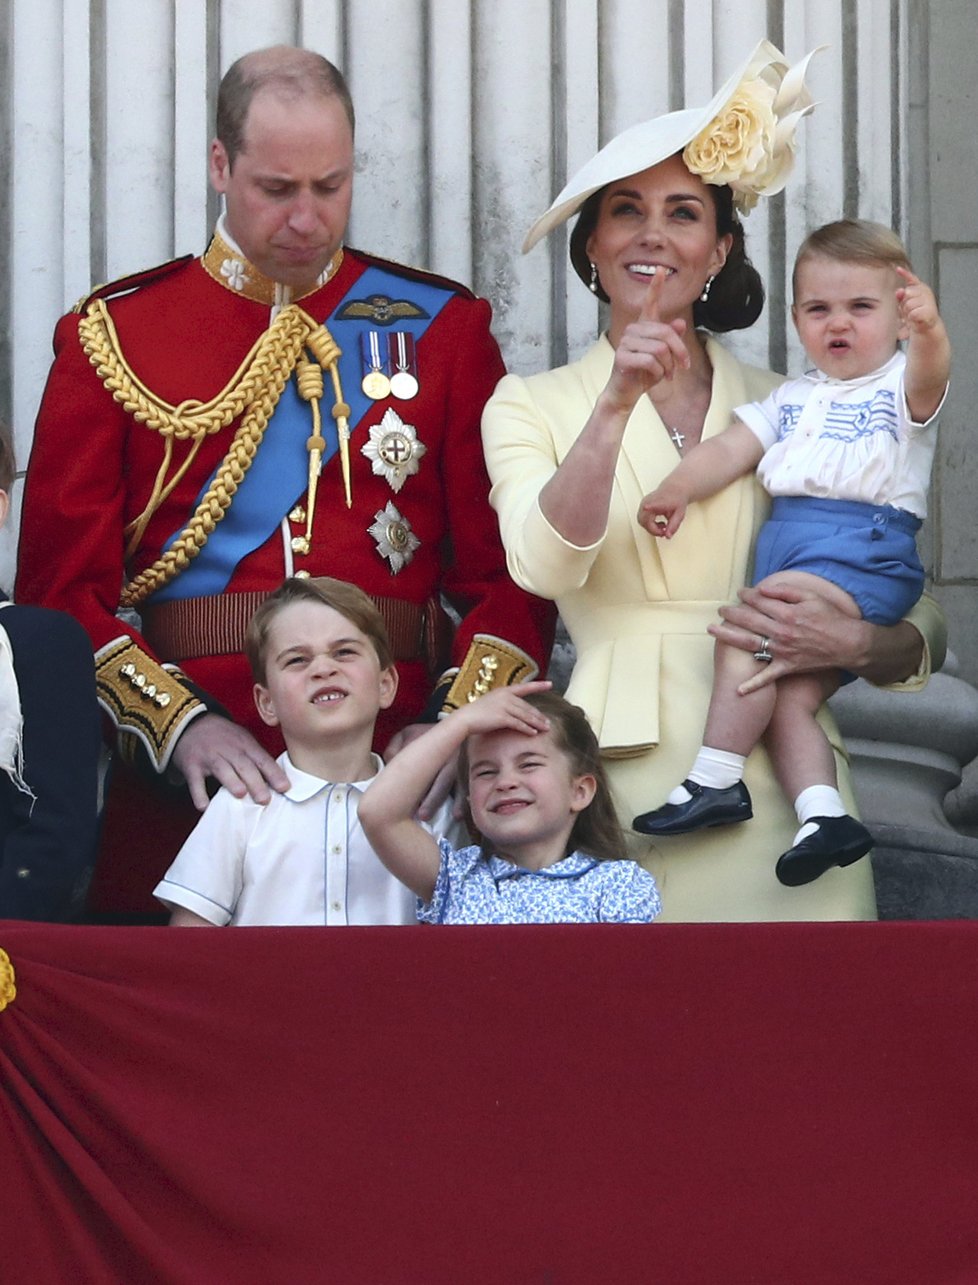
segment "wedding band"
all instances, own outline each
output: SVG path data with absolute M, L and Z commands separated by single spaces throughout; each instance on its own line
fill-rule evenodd
M 754 659 L 761 662 L 769 662 L 773 660 L 773 656 L 770 650 L 771 639 L 765 636 L 761 636 L 760 648 L 753 653 Z

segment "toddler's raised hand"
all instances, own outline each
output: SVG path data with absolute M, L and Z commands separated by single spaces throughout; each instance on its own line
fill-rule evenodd
M 896 296 L 901 318 L 908 331 L 907 362 L 904 388 L 907 406 L 914 421 L 925 425 L 940 407 L 946 392 L 951 356 L 949 339 L 932 290 L 905 267 L 897 266 L 896 271 L 905 284 L 897 288 Z
M 939 324 L 941 320 L 935 296 L 930 288 L 905 267 L 898 265 L 894 268 L 905 284 L 897 289 L 896 293 L 901 315 L 906 324 L 914 331 L 920 332 L 932 329 Z

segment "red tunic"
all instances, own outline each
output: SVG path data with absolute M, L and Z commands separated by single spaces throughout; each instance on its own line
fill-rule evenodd
M 552 640 L 554 608 L 517 588 L 508 576 L 488 493 L 479 429 L 482 409 L 504 368 L 490 329 L 490 306 L 457 285 L 347 250 L 336 276 L 298 303 L 311 317 L 328 322 L 340 301 L 357 297 L 356 280 L 373 264 L 402 278 L 404 299 L 419 279 L 451 290 L 451 297 L 417 342 L 418 395 L 409 401 L 380 400 L 351 428 L 352 508 L 346 508 L 339 455 L 329 460 L 321 472 L 309 555 L 294 555 L 294 569 L 353 581 L 369 593 L 421 605 L 442 591 L 463 616 L 452 646 L 452 664 L 461 664 L 478 634 L 499 638 L 545 668 Z M 151 517 L 135 555 L 126 563 L 124 530 L 145 508 L 164 455 L 161 433 L 138 422 L 108 392 L 78 340 L 79 313 L 61 319 L 55 334 L 55 358 L 39 414 L 23 502 L 17 599 L 67 610 L 83 623 L 98 653 L 125 634 L 144 657 L 167 663 L 135 628 L 117 617 L 121 585 L 156 561 L 170 538 L 184 527 L 211 475 L 226 454 L 235 423 L 204 439 L 188 472 Z M 198 260 L 186 260 L 111 301 L 109 308 L 129 370 L 158 398 L 175 405 L 192 398 L 203 403 L 220 393 L 269 324 L 270 308 L 213 279 Z M 99 910 L 150 909 L 150 892 L 195 818 L 185 792 L 164 794 L 160 785 L 137 787 L 135 773 L 116 767 L 95 891 Z M 179 666 L 199 695 L 213 697 L 275 754 L 282 748 L 277 731 L 260 721 L 253 705 L 251 676 L 240 653 L 186 657 Z M 416 472 L 396 495 L 386 477 L 376 475 L 360 448 L 390 406 L 414 429 L 426 449 Z M 287 575 L 287 547 L 279 529 L 237 564 L 225 593 L 269 592 Z M 378 729 L 378 744 L 421 714 L 436 677 L 419 659 L 401 663 L 397 703 Z M 396 575 L 367 528 L 391 500 L 421 543 Z M 146 743 L 157 771 L 164 769 L 179 731 L 155 745 L 151 728 Z M 102 702 L 118 726 L 130 727 L 117 685 L 114 700 Z M 178 673 L 189 717 L 199 707 Z M 304 425 L 294 448 L 305 456 L 309 425 Z M 190 444 L 177 441 L 173 459 L 182 459 Z M 334 400 L 327 377 L 324 418 Z M 304 532 L 304 522 L 289 527 L 292 535 Z M 146 700 L 134 691 L 133 708 Z

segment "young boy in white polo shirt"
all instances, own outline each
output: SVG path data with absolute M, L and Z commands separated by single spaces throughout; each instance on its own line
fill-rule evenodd
M 292 784 L 264 806 L 220 788 L 154 893 L 171 911 L 171 926 L 398 924 L 416 922 L 414 897 L 379 861 L 362 832 L 357 815 L 359 796 L 383 765 L 371 748 L 377 714 L 393 702 L 398 682 L 384 623 L 372 600 L 355 586 L 330 578 L 291 578 L 263 602 L 250 622 L 244 646 L 255 680 L 254 697 L 264 722 L 280 726 L 288 750 L 278 759 Z M 448 805 L 430 825 L 439 834 L 451 811 Z

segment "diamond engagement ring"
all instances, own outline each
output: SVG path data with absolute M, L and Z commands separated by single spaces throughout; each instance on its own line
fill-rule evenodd
M 771 639 L 765 636 L 761 636 L 760 647 L 753 654 L 755 660 L 763 662 L 769 662 L 773 660 L 773 656 L 770 649 Z

